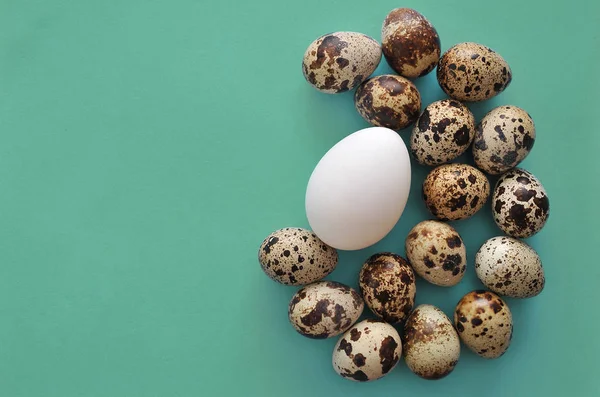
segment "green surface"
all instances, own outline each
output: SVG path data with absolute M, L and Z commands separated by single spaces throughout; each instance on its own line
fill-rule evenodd
M 598 396 L 600 268 L 594 250 L 598 245 L 598 121 L 600 3 L 596 1 L 527 2 L 523 1 L 296 1 L 46 1 L 0 0 L 0 397 L 301 396 L 551 395 Z M 309 175 L 321 156 L 342 137 L 367 125 L 353 109 L 352 92 L 332 97 L 313 90 L 302 78 L 300 63 L 306 45 L 328 31 L 355 30 L 380 39 L 379 29 L 387 12 L 397 6 L 414 7 L 426 15 L 438 29 L 444 50 L 460 41 L 477 41 L 497 49 L 513 67 L 513 84 L 495 99 L 471 107 L 478 118 L 497 105 L 512 103 L 529 111 L 537 124 L 538 140 L 523 166 L 539 177 L 549 192 L 552 213 L 545 229 L 529 241 L 540 252 L 546 271 L 547 287 L 539 297 L 524 301 L 508 300 L 514 315 L 515 331 L 511 347 L 503 358 L 487 362 L 464 349 L 456 371 L 444 380 L 429 383 L 414 376 L 403 363 L 381 381 L 359 385 L 336 376 L 329 361 L 335 340 L 313 341 L 296 334 L 286 320 L 287 303 L 296 289 L 271 282 L 261 271 L 256 259 L 258 245 L 272 230 L 287 226 L 306 226 L 304 194 Z M 487 238 L 498 234 L 488 207 L 472 219 L 454 224 L 467 242 L 470 269 L 460 286 L 442 290 L 419 281 L 417 303 L 433 303 L 449 314 L 462 294 L 479 286 L 472 265 L 473 254 Z M 369 254 L 387 249 L 403 254 L 403 240 L 410 227 L 428 216 L 417 192 L 427 169 L 415 166 L 412 192 L 406 212 L 393 232 L 379 244 L 361 252 L 341 253 L 339 268 L 328 277 L 355 286 L 360 264 Z M 425 103 L 444 97 L 432 74 L 417 81 Z M 390 71 L 384 61 L 376 73 Z

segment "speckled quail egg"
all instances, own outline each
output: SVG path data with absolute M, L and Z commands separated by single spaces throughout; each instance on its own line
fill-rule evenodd
M 492 292 L 478 289 L 467 294 L 459 301 L 454 314 L 454 324 L 463 343 L 471 350 L 480 356 L 491 359 L 499 357 L 505 353 L 509 346 L 512 337 L 513 325 L 511 312 L 507 305 L 499 296 Z
M 338 93 L 351 90 L 367 79 L 375 70 L 380 62 L 382 54 L 380 44 L 372 38 L 361 33 L 353 32 L 335 32 L 320 37 L 309 45 L 304 55 L 302 66 L 304 76 L 307 81 L 321 92 L 328 93 Z
M 500 174 L 518 165 L 530 152 L 535 142 L 535 125 L 529 114 L 524 110 L 515 106 L 501 106 L 492 110 L 484 116 L 477 128 L 472 150 L 475 163 L 478 168 L 490 174 Z
M 403 77 L 394 75 L 380 75 L 369 79 L 359 86 L 355 93 L 354 99 L 356 108 L 358 112 L 366 121 L 375 126 L 385 127 L 396 130 L 402 129 L 410 125 L 418 118 L 421 108 L 421 97 L 419 92 L 415 85 L 409 80 Z
M 446 164 L 433 169 L 426 177 L 423 183 L 423 198 L 429 211 L 440 220 L 454 220 L 465 219 L 472 216 L 483 207 L 490 194 L 490 186 L 487 177 L 479 170 L 469 165 L 463 164 Z
M 338 341 L 333 351 L 332 362 L 334 370 L 343 377 L 350 380 L 364 382 L 379 379 L 391 371 L 396 365 L 402 353 L 402 345 L 400 337 L 395 328 L 389 324 L 378 320 L 368 319 L 357 324 L 343 334 Z
M 379 253 L 371 256 L 362 266 L 359 276 L 359 286 L 365 302 L 375 315 L 390 323 L 397 323 L 403 321 L 410 313 L 413 308 L 416 290 L 416 285 L 414 273 L 409 263 L 399 255 L 391 253 Z
M 432 220 L 427 220 L 419 223 L 410 231 L 405 241 L 405 249 L 408 260 L 417 274 L 430 283 L 440 286 L 452 286 L 458 284 L 463 278 L 466 268 L 466 249 L 462 239 L 456 230 L 451 226 L 443 222 Z
M 438 64 L 437 73 L 438 82 L 445 93 L 452 98 L 463 101 L 481 101 L 489 99 L 505 90 L 512 80 L 512 73 L 508 64 L 498 53 L 483 45 L 470 42 L 465 42 L 453 46 L 443 54 Z
M 475 135 L 475 118 L 469 109 L 463 104 L 455 100 L 446 99 L 434 102 L 427 106 L 420 116 L 413 128 L 410 140 L 411 154 L 422 165 L 437 165 L 449 162 L 464 153 L 469 147 Z
M 289 319 L 294 328 L 301 334 L 310 338 L 321 339 L 339 335 L 349 329 L 358 319 L 362 313 L 364 306 L 363 300 L 357 292 L 350 287 L 340 283 L 331 281 L 322 281 L 305 286 L 296 293 L 291 300 L 288 312 Z
M 271 279 L 286 285 L 305 285 L 321 279 L 333 271 L 338 263 L 338 254 L 336 250 L 322 242 L 316 235 L 309 230 L 298 228 L 285 228 L 276 231 L 267 236 L 259 248 L 258 257 L 262 269 Z
M 515 168 L 503 174 L 496 183 L 492 199 L 492 205 L 494 220 L 501 230 L 510 236 L 524 238 L 529 237 L 539 232 L 544 226 L 549 216 L 549 199 L 543 186 L 533 174 L 523 169 Z
M 408 318 L 404 326 L 403 345 L 403 354 L 407 365 L 412 372 L 425 379 L 439 379 L 445 377 L 453 371 L 460 357 L 460 340 L 449 318 L 437 307 L 425 303 L 415 308 Z
M 411 78 L 424 76 L 434 69 L 439 59 L 441 53 L 440 38 L 435 28 L 421 13 L 409 8 L 395 8 L 386 17 L 382 29 L 382 46 L 384 55 L 389 65 L 400 75 Z
M 545 284 L 545 278 L 541 260 L 536 251 L 524 242 L 514 238 L 503 236 L 489 239 L 479 249 L 475 257 L 475 270 L 478 277 L 485 286 L 498 294 L 516 298 L 528 298 L 540 294 Z

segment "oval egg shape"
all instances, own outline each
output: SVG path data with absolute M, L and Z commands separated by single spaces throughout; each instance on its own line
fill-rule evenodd
M 465 219 L 471 217 L 485 205 L 490 195 L 490 186 L 487 177 L 475 167 L 465 164 L 453 163 L 439 166 L 431 171 L 425 178 L 422 191 L 424 201 L 431 214 L 444 221 Z
M 382 54 L 380 44 L 372 38 L 361 33 L 353 32 L 335 32 L 320 37 L 310 44 L 304 54 L 302 68 L 305 79 L 314 87 L 323 93 L 339 93 L 351 90 L 367 79 L 375 70 L 380 62 Z
M 492 198 L 492 210 L 495 222 L 503 232 L 513 237 L 526 238 L 538 233 L 545 225 L 549 216 L 549 199 L 545 189 L 539 180 L 531 173 L 523 169 L 515 168 L 504 173 L 497 181 Z
M 534 249 L 522 241 L 505 236 L 489 238 L 479 249 L 475 257 L 475 270 L 478 277 L 487 288 L 501 295 L 516 298 L 527 298 L 535 296 L 541 293 L 545 285 L 545 276 L 540 257 Z
M 473 157 L 477 167 L 487 173 L 495 175 L 500 174 L 516 166 L 527 157 L 533 147 L 535 140 L 535 125 L 529 114 L 524 110 L 515 106 L 499 106 L 487 113 L 478 125 L 472 148 Z
M 410 370 L 422 378 L 434 380 L 443 378 L 453 371 L 460 357 L 460 340 L 449 318 L 439 308 L 426 304 L 417 306 L 407 320 L 404 327 L 403 350 L 405 361 Z
M 310 338 L 323 339 L 339 335 L 351 327 L 358 319 L 363 312 L 364 304 L 362 299 L 358 293 L 350 287 L 340 283 L 331 281 L 322 281 L 305 286 L 294 295 L 289 304 L 288 317 L 291 324 L 300 334 Z
M 466 294 L 457 304 L 454 315 L 454 324 L 461 340 L 468 348 L 480 356 L 488 359 L 497 358 L 503 355 L 509 347 L 512 337 L 513 325 L 511 312 L 506 303 L 497 295 L 491 291 L 477 290 Z
M 414 78 L 424 76 L 433 70 L 437 64 L 441 53 L 441 45 L 439 35 L 430 21 L 414 9 L 406 8 L 396 8 L 387 15 L 382 26 L 382 46 L 384 55 L 390 67 L 403 77 Z
M 400 336 L 394 327 L 382 321 L 369 319 L 357 324 L 341 336 L 334 348 L 332 359 L 333 368 L 340 376 L 353 381 L 365 382 L 379 379 L 387 374 L 396 366 L 402 353 L 402 344 Z
M 456 285 L 461 281 L 465 273 L 467 260 L 466 253 L 466 248 L 460 235 L 453 227 L 443 222 L 432 220 L 425 220 L 414 226 L 409 233 L 405 241 L 405 251 L 409 262 L 417 274 L 427 281 L 435 285 L 447 287 Z
M 512 80 L 512 72 L 507 62 L 497 52 L 486 46 L 476 43 L 466 42 L 455 45 L 445 52 L 440 59 L 437 70 L 437 78 L 440 86 L 446 94 L 452 98 L 462 101 L 481 101 L 489 99 L 497 95 L 506 89 Z
M 334 270 L 338 261 L 338 255 L 337 251 L 320 240 L 312 231 L 301 228 L 284 228 L 275 231 L 265 238 L 258 251 L 258 259 L 262 269 L 271 279 L 285 285 L 305 285 L 322 279 Z
M 397 323 L 403 321 L 410 313 L 413 307 L 416 291 L 416 283 L 413 270 L 408 262 L 399 255 L 391 253 L 380 253 L 370 256 L 361 269 L 359 276 L 359 285 L 361 293 L 366 304 L 374 314 L 389 323 Z
M 381 127 L 371 127 L 353 133 L 336 144 L 321 159 L 312 173 L 307 186 L 305 204 L 307 218 L 312 229 L 321 240 L 333 247 L 345 250 L 358 250 L 375 244 L 387 235 L 398 221 L 405 207 L 410 192 L 411 169 L 408 151 L 401 137 L 392 130 Z

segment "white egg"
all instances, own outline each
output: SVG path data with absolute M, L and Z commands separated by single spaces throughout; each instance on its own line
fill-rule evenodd
M 373 245 L 385 237 L 399 220 L 408 199 L 411 179 L 411 168 L 408 150 L 401 137 L 395 131 L 381 127 L 371 127 L 353 133 L 336 144 L 324 155 L 315 168 L 308 183 L 306 194 L 306 214 L 312 230 L 321 240 L 332 247 L 344 250 L 357 250 Z

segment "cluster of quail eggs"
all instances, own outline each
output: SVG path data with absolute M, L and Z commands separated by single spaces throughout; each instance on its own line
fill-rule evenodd
M 361 33 L 341 32 L 324 35 L 309 45 L 302 63 L 305 79 L 323 93 L 338 93 L 355 89 L 354 101 L 358 113 L 373 126 L 399 130 L 413 125 L 409 143 L 411 157 L 421 165 L 433 167 L 422 183 L 422 198 L 432 217 L 413 226 L 404 242 L 405 257 L 389 252 L 381 252 L 366 258 L 358 276 L 359 291 L 338 282 L 322 280 L 338 266 L 338 249 L 346 249 L 329 235 L 342 232 L 343 227 L 314 229 L 286 228 L 275 231 L 265 238 L 259 249 L 258 258 L 263 271 L 272 279 L 285 285 L 302 286 L 291 299 L 288 314 L 291 325 L 299 334 L 316 339 L 338 337 L 332 356 L 333 369 L 342 377 L 357 381 L 373 381 L 389 373 L 403 356 L 409 369 L 424 379 L 439 379 L 452 372 L 459 360 L 461 343 L 481 357 L 490 359 L 502 356 L 509 347 L 513 330 L 511 311 L 502 297 L 529 298 L 540 294 L 546 282 L 540 256 L 522 239 L 534 235 L 544 227 L 549 215 L 549 201 L 544 187 L 533 174 L 516 166 L 531 152 L 535 138 L 535 123 L 525 110 L 509 104 L 492 109 L 478 124 L 465 102 L 485 101 L 505 90 L 511 82 L 512 72 L 507 62 L 495 51 L 478 43 L 459 43 L 442 54 L 438 32 L 423 15 L 412 9 L 398 8 L 387 14 L 382 29 L 382 44 Z M 442 288 L 458 285 L 468 269 L 465 242 L 450 222 L 469 218 L 487 205 L 491 206 L 495 223 L 504 234 L 487 240 L 479 249 L 474 259 L 475 274 L 486 288 L 469 292 L 458 302 L 451 318 L 434 305 L 425 304 L 415 307 L 416 276 Z M 420 93 L 411 80 L 429 74 L 436 66 L 439 85 L 449 98 L 431 103 L 422 110 Z M 395 74 L 370 77 L 380 63 L 382 53 Z M 469 150 L 472 154 L 475 166 L 450 162 Z M 366 305 L 372 314 L 371 318 L 357 323 Z M 492 190 L 486 174 L 500 176 Z M 393 227 L 404 207 L 404 202 L 394 214 Z M 380 208 L 369 208 L 374 214 Z

